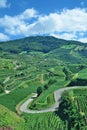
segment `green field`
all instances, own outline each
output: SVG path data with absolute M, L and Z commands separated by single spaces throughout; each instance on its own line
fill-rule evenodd
M 87 79 L 87 68 L 82 70 L 79 72 L 79 78 L 83 79 Z

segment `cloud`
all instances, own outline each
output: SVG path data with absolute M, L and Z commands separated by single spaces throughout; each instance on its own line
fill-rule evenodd
M 61 39 L 73 40 L 77 40 L 86 41 L 86 37 L 84 40 L 84 36 L 87 32 L 87 10 L 86 8 L 82 9 L 81 8 L 69 9 L 64 9 L 60 12 L 51 13 L 48 15 L 45 14 L 45 15 L 40 14 L 33 8 L 29 9 L 27 9 L 23 12 L 20 14 L 16 16 L 10 16 L 6 15 L 2 18 L 0 18 L 0 28 L 2 28 L 6 34 L 7 33 L 9 35 L 16 36 L 21 35 L 25 36 L 38 35 L 52 35 L 56 37 L 63 38 Z
M 19 15 L 19 19 L 23 20 L 30 19 L 30 18 L 37 17 L 38 12 L 34 9 L 32 7 L 31 9 L 27 9 L 22 13 Z M 18 17 L 18 16 L 17 15 L 17 17 Z
M 40 35 L 46 34 L 50 34 L 48 35 L 54 34 L 54 37 L 56 34 L 56 37 L 69 40 L 80 40 L 84 42 L 85 41 L 83 36 L 79 34 L 83 34 L 84 35 L 87 31 L 87 11 L 86 9 L 74 8 L 76 9 L 68 10 L 70 9 L 65 9 L 61 12 L 55 13 L 51 13 L 48 15 L 43 16 L 39 16 L 38 20 L 27 26 L 27 29 L 25 33 L 29 34 L 27 35 L 33 34 L 33 35 L 37 34 L 35 35 L 42 34 Z
M 32 8 L 33 9 L 27 9 L 22 13 L 18 15 L 13 17 L 6 15 L 2 18 L 0 18 L 0 27 L 3 28 L 4 28 L 5 32 L 11 35 L 23 35 L 21 34 L 26 35 L 25 32 L 26 31 L 30 21 L 32 18 L 36 18 L 37 16 L 37 11 Z
M 48 32 L 52 31 L 51 32 L 51 33 L 55 31 L 58 32 L 70 32 L 74 31 L 72 32 L 81 31 L 87 31 L 87 23 L 86 25 L 87 17 L 87 11 L 84 9 L 74 9 L 70 10 L 66 9 L 68 10 L 64 10 L 60 13 L 52 13 L 47 16 L 41 17 L 39 19 L 34 26 L 34 28 L 41 26 L 43 31 L 43 29 Z
M 87 37 L 83 38 L 79 38 L 78 42 L 79 41 L 85 43 L 87 43 Z
M 8 41 L 10 38 L 6 35 L 2 33 L 0 33 L 0 41 Z
M 68 40 L 70 39 L 71 40 L 76 40 L 77 38 L 76 34 L 74 33 L 63 33 L 59 34 L 50 34 L 50 36 L 53 36 L 57 38 Z
M 10 6 L 11 5 L 7 3 L 7 0 L 0 0 L 0 8 L 6 8 Z

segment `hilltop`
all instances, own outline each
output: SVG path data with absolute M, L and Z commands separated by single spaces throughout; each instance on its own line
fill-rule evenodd
M 47 57 L 57 59 L 64 62 L 75 63 L 84 63 L 82 62 L 87 61 L 86 56 L 87 58 L 87 44 L 81 43 L 82 42 L 72 41 L 68 41 L 60 39 L 54 38 L 56 37 L 48 36 L 37 36 L 33 37 L 29 37 L 17 40 L 5 42 L 1 42 L 0 45 L 0 52 L 4 52 L 8 54 L 8 53 L 11 54 L 15 54 L 26 53 L 28 55 L 32 52 L 47 54 Z

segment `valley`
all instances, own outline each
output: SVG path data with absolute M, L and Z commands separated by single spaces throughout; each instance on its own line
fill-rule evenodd
M 14 130 L 87 130 L 87 100 L 86 102 L 87 94 L 87 44 L 75 41 L 68 41 L 60 39 L 55 38 L 50 36 L 38 36 L 34 37 L 29 37 L 22 39 L 12 41 L 2 42 L 0 44 L 0 127 L 6 127 L 10 126 Z

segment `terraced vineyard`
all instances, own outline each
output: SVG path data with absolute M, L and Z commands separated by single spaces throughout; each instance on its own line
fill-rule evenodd
M 76 88 L 74 89 L 72 89 L 68 91 L 65 91 L 62 95 L 61 100 L 58 111 L 60 117 L 65 123 L 67 120 L 68 124 L 68 130 L 72 130 L 72 129 L 76 130 L 80 129 L 83 130 L 87 130 L 87 99 L 86 101 L 87 95 L 87 88 L 80 88 L 82 89 L 78 88 L 78 89 Z
M 62 120 L 54 113 L 44 113 L 42 114 L 34 114 L 36 115 L 28 114 L 30 115 L 25 114 L 25 118 L 27 118 L 28 119 L 26 123 L 26 130 L 28 129 L 31 130 L 35 130 L 33 129 L 38 130 L 58 130 L 56 129 L 66 130 L 67 128 L 67 123 L 65 124 L 63 124 Z
M 81 130 L 86 130 L 87 111 L 87 103 L 86 101 L 87 97 L 86 95 L 87 89 L 83 90 L 83 85 L 84 86 L 87 86 L 87 55 L 84 55 L 85 49 L 87 45 L 84 45 L 83 43 L 72 41 L 67 41 L 46 36 L 41 37 L 37 36 L 38 37 L 30 37 L 14 41 L 12 41 L 4 42 L 0 43 L 0 126 L 3 127 L 10 127 L 15 130 L 79 130 L 81 129 L 76 128 L 75 126 L 69 127 L 69 120 L 63 120 L 58 112 L 59 108 L 54 112 L 43 113 L 33 114 L 24 113 L 20 111 L 20 106 L 30 97 L 36 92 L 38 96 L 28 106 L 28 109 L 38 110 L 47 109 L 47 108 L 52 106 L 55 102 L 54 97 L 54 91 L 58 90 L 58 89 L 67 87 L 76 86 L 80 86 L 82 89 L 77 90 L 73 90 L 73 99 L 75 98 L 76 107 L 75 111 L 77 112 L 77 118 L 78 116 L 78 112 L 80 112 L 85 118 L 85 122 L 83 117 L 80 118 L 83 120 L 84 128 L 82 124 L 80 124 L 82 129 Z M 75 105 L 73 101 L 72 109 L 70 109 L 71 113 L 74 112 L 73 109 Z M 67 113 L 67 111 L 62 112 L 62 117 L 66 117 L 65 113 Z M 62 105 L 66 104 L 65 100 Z M 61 110 L 64 108 L 63 106 Z M 69 94 L 68 97 L 70 96 Z M 60 102 L 61 104 L 61 99 Z
M 80 112 L 85 116 L 86 122 L 87 124 L 87 89 L 78 89 L 73 91 L 75 96 L 75 99 L 77 102 L 79 112 Z

